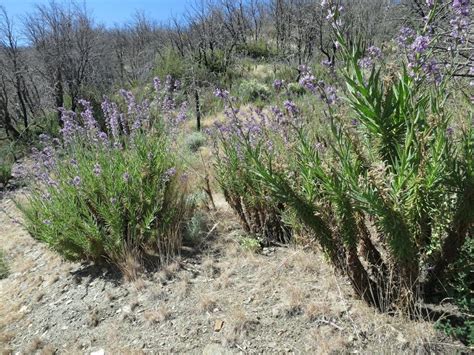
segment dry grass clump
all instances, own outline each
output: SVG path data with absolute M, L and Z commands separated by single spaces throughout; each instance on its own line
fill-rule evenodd
M 52 355 L 56 353 L 56 349 L 51 345 L 46 343 L 39 338 L 37 337 L 33 339 L 32 339 L 28 345 L 26 347 L 24 351 L 27 354 L 34 354 L 38 353 L 42 355 Z
M 96 327 L 99 325 L 100 321 L 99 313 L 97 309 L 92 309 L 89 311 L 88 318 L 88 322 L 87 322 L 89 327 Z
M 210 257 L 209 255 L 205 257 L 202 262 L 202 265 L 204 272 L 207 277 L 211 278 L 216 274 L 217 270 L 214 260 L 211 255 Z
M 236 306 L 229 312 L 226 318 L 227 322 L 227 326 L 225 328 L 225 343 L 231 346 L 237 343 L 241 339 L 246 336 L 253 330 L 257 323 L 257 322 L 250 319 L 244 309 L 240 306 Z
M 231 269 L 226 269 L 219 277 L 216 281 L 215 287 L 219 290 L 222 289 L 226 289 L 230 287 L 233 283 L 232 278 L 235 272 Z
M 164 322 L 170 319 L 171 317 L 171 313 L 167 307 L 166 306 L 162 306 L 155 310 L 148 310 L 144 312 L 144 317 L 147 322 L 151 325 Z
M 305 251 L 300 251 L 294 254 L 292 258 L 292 262 L 295 267 L 297 271 L 309 274 L 317 273 L 319 266 L 321 262 L 313 252 Z
M 203 313 L 208 312 L 212 312 L 217 306 L 217 302 L 214 296 L 213 296 L 209 294 L 204 294 L 206 295 L 202 295 L 199 301 L 198 306 L 199 310 Z
M 298 315 L 303 313 L 304 306 L 305 296 L 304 292 L 299 288 L 292 288 L 287 291 L 286 297 L 286 301 L 284 307 L 285 311 L 288 316 L 293 316 Z
M 133 287 L 138 291 L 143 291 L 147 286 L 145 280 L 142 278 L 138 278 L 133 281 Z
M 140 274 L 142 274 L 143 270 L 143 266 L 140 261 L 139 257 L 132 252 L 127 252 L 120 263 L 117 264 L 122 273 L 125 280 L 128 281 L 134 281 L 138 279 Z
M 165 283 L 171 280 L 176 277 L 177 273 L 181 270 L 181 265 L 178 261 L 174 261 L 169 264 L 163 267 L 159 273 L 157 275 L 158 279 L 161 283 Z
M 349 339 L 344 333 L 333 328 L 329 326 L 325 326 L 323 327 L 319 327 L 311 330 L 309 336 L 309 343 L 310 347 L 315 353 L 320 354 L 340 353 L 344 353 L 348 351 L 350 343 L 348 340 Z
M 186 298 L 189 294 L 191 290 L 191 283 L 189 278 L 188 275 L 184 275 L 181 279 L 177 285 L 177 293 L 179 298 L 182 299 Z

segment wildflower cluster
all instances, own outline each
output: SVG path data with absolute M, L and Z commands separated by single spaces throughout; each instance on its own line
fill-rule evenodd
M 34 237 L 45 242 L 67 258 L 74 260 L 109 261 L 121 264 L 131 253 L 141 262 L 151 250 L 165 261 L 178 252 L 181 242 L 181 225 L 192 209 L 187 196 L 185 179 L 181 179 L 182 169 L 176 159 L 169 138 L 170 128 L 175 126 L 179 113 L 167 108 L 153 109 L 159 99 L 138 101 L 130 91 L 120 90 L 123 103 L 117 103 L 105 98 L 101 105 L 106 128 L 103 132 L 89 102 L 84 100 L 78 101 L 82 109 L 79 114 L 62 109 L 63 127 L 61 131 L 62 140 L 41 136 L 42 148 L 33 151 L 35 165 L 29 173 L 34 179 L 28 201 L 20 206 L 26 216 L 28 228 Z M 166 85 L 166 100 L 170 100 L 179 83 L 169 81 Z
M 325 114 L 329 131 L 315 134 L 291 100 L 284 101 L 284 109 L 272 108 L 273 118 L 283 126 L 274 130 L 266 113 L 254 112 L 250 115 L 236 110 L 230 110 L 229 124 L 219 128 L 217 135 L 218 160 L 216 166 L 218 180 L 230 204 L 245 222 L 248 215 L 258 215 L 264 203 L 287 213 L 294 213 L 314 237 L 335 267 L 347 275 L 354 288 L 362 298 L 382 311 L 401 310 L 412 313 L 417 299 L 430 297 L 439 290 L 438 282 L 444 279 L 447 266 L 454 262 L 474 223 L 472 208 L 474 192 L 474 128 L 471 121 L 462 132 L 455 132 L 451 116 L 445 112 L 447 94 L 438 89 L 445 82 L 430 54 L 436 39 L 427 31 L 420 34 L 403 28 L 397 41 L 407 49 L 410 73 L 403 67 L 394 80 L 384 81 L 381 74 L 385 67 L 373 68 L 373 61 L 383 56 L 378 47 L 364 49 L 347 42 L 338 20 L 341 9 L 328 1 L 322 1 L 328 11 L 328 18 L 332 23 L 342 62 L 347 64 L 340 71 L 347 88 L 346 100 L 349 104 L 351 124 L 347 124 L 348 118 L 338 112 L 336 90 L 315 77 L 307 67 L 300 68 L 300 85 L 322 98 L 326 105 Z M 428 17 L 432 18 L 437 8 L 437 1 L 427 3 L 431 9 Z M 370 60 L 370 75 L 364 70 Z M 461 3 L 452 2 L 454 9 Z M 279 81 L 274 87 L 281 88 Z
M 294 139 L 292 126 L 299 124 L 295 117 L 297 110 L 295 105 L 291 101 L 284 102 L 285 110 L 273 106 L 270 111 L 264 111 L 257 109 L 242 110 L 233 107 L 231 99 L 227 95 L 224 99 L 226 105 L 225 114 L 226 122 L 217 122 L 210 132 L 214 145 L 216 178 L 222 190 L 227 201 L 239 217 L 242 225 L 246 232 L 259 239 L 264 243 L 279 242 L 287 242 L 291 235 L 290 229 L 283 221 L 284 207 L 269 197 L 270 193 L 251 174 L 253 164 L 246 152 L 249 146 L 259 151 L 259 157 L 262 161 L 273 160 L 284 166 L 289 158 L 288 151 Z

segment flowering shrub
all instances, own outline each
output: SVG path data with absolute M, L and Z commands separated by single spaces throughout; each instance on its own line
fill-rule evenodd
M 251 80 L 247 81 L 243 81 L 240 85 L 239 90 L 239 94 L 245 102 L 254 102 L 258 100 L 265 101 L 270 97 L 270 89 L 265 85 L 260 83 L 255 80 Z
M 251 156 L 246 153 L 245 147 L 242 143 L 245 139 L 252 144 L 259 142 L 259 146 L 253 146 L 258 152 L 259 159 L 265 159 L 264 149 L 271 160 L 277 160 L 284 165 L 282 150 L 289 145 L 290 139 L 286 123 L 291 116 L 284 113 L 277 108 L 273 109 L 271 114 L 256 110 L 245 112 L 233 108 L 231 99 L 226 95 L 218 95 L 228 103 L 225 113 L 228 121 L 226 124 L 216 124 L 213 134 L 216 159 L 215 168 L 216 178 L 224 194 L 226 200 L 238 216 L 245 231 L 265 243 L 278 242 L 287 242 L 291 235 L 290 228 L 283 222 L 284 206 L 276 201 L 271 197 L 267 188 L 253 176 L 252 171 L 253 162 Z M 215 94 L 221 94 L 221 90 Z
M 307 228 L 311 230 L 330 261 L 336 268 L 348 276 L 356 292 L 369 303 L 384 311 L 402 310 L 411 313 L 420 298 L 427 300 L 442 289 L 437 287 L 445 281 L 448 268 L 458 257 L 463 244 L 472 231 L 474 224 L 474 130 L 472 122 L 464 122 L 455 130 L 453 116 L 446 111 L 449 100 L 448 79 L 451 71 L 441 73 L 426 64 L 434 62 L 432 47 L 436 49 L 436 39 L 428 37 L 429 23 L 438 9 L 436 1 L 428 16 L 424 32 L 413 34 L 407 59 L 408 66 L 401 62 L 399 73 L 388 71 L 386 77 L 376 63 L 383 54 L 374 46 L 367 50 L 357 45 L 349 46 L 344 39 L 340 17 L 341 8 L 326 1 L 328 17 L 332 22 L 343 65 L 341 72 L 347 88 L 346 98 L 351 110 L 347 119 L 335 88 L 317 79 L 306 69 L 299 83 L 322 99 L 329 132 L 324 136 L 315 136 L 310 127 L 298 121 L 299 111 L 293 102 L 287 100 L 283 106 L 294 119 L 290 124 L 296 137 L 292 161 L 283 166 L 274 156 L 271 138 L 265 125 L 258 125 L 262 132 L 257 135 L 241 128 L 241 122 L 233 123 L 239 133 L 233 135 L 233 142 L 235 171 L 244 170 L 250 185 L 269 193 L 279 206 L 292 209 Z
M 175 110 L 170 79 L 166 86 L 166 94 L 158 96 L 158 100 L 137 102 L 133 94 L 124 90 L 120 91 L 126 105 L 125 111 L 120 109 L 121 104 L 105 99 L 102 105 L 105 121 L 106 130 L 102 131 L 92 112 L 91 105 L 86 101 L 81 101 L 82 111 L 79 115 L 63 109 L 62 140 L 44 138 L 44 149 L 35 151 L 34 183 L 27 202 L 19 206 L 25 214 L 28 228 L 32 235 L 71 260 L 109 261 L 122 265 L 132 257 L 139 262 L 148 257 L 157 257 L 163 262 L 179 252 L 181 244 L 182 226 L 192 207 L 187 198 L 185 177 L 170 148 L 169 134 L 183 118 L 181 110 Z M 162 93 L 161 84 L 157 79 L 154 83 L 158 93 Z

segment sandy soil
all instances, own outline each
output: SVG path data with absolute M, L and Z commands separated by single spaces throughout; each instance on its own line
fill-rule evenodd
M 133 282 L 124 282 L 117 271 L 66 262 L 33 239 L 15 219 L 22 220 L 9 194 L 0 199 L 0 246 L 6 254 L 11 272 L 8 278 L 0 281 L 0 350 L 4 353 L 72 354 L 179 353 L 209 354 L 256 353 L 317 353 L 346 352 L 379 353 L 450 353 L 463 349 L 432 329 L 432 324 L 378 314 L 354 296 L 346 280 L 333 272 L 320 254 L 300 247 L 266 248 L 259 254 L 248 253 L 238 245 L 240 229 L 227 207 L 221 202 L 217 213 L 211 217 L 217 235 L 198 250 L 185 249 L 181 257 L 161 271 L 147 273 Z

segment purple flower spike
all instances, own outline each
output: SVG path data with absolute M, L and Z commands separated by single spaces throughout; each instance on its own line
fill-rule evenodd
M 81 184 L 81 178 L 78 176 L 76 176 L 72 179 L 71 184 L 77 187 Z
M 100 175 L 102 171 L 101 167 L 97 162 L 94 166 L 93 171 L 94 175 L 98 176 Z
M 297 107 L 293 101 L 289 100 L 288 100 L 284 102 L 284 105 L 289 114 L 294 115 L 298 114 L 299 111 Z
M 430 42 L 430 38 L 427 36 L 420 36 L 416 37 L 411 47 L 413 51 L 420 54 L 424 53 L 428 48 Z
M 228 98 L 229 94 L 230 93 L 226 90 L 223 90 L 219 88 L 216 88 L 215 92 L 214 90 L 214 95 L 219 98 L 224 99 L 224 100 Z

